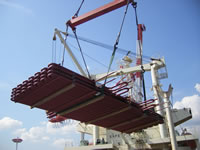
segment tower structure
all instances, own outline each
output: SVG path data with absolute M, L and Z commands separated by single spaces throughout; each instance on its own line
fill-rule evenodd
M 11 140 L 15 143 L 16 143 L 16 150 L 18 150 L 18 144 L 22 142 L 23 140 L 18 137 Z

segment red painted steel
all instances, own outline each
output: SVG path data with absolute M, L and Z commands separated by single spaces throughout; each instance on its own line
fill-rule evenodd
M 66 120 L 67 120 L 67 118 L 59 115 L 57 115 L 57 116 L 50 119 L 49 122 L 53 123 L 57 123 L 62 122 Z
M 128 0 L 115 0 L 103 6 L 89 12 L 78 17 L 74 17 L 65 24 L 69 25 L 72 29 L 76 29 L 74 28 L 79 25 L 95 18 L 105 14 L 121 7 L 127 4 L 128 3 Z M 131 1 L 131 0 L 129 1 L 130 3 Z
M 115 129 L 111 127 L 113 126 L 121 123 L 122 123 L 126 121 L 129 121 L 134 118 L 137 118 L 143 115 L 143 112 L 141 110 L 133 109 L 135 108 L 131 109 L 130 109 L 116 115 L 113 116 L 115 117 L 112 116 L 105 119 L 99 120 L 94 122 L 94 124 L 101 126 L 103 125 L 104 126 L 107 128 L 110 128 Z
M 12 139 L 13 142 L 17 143 L 21 143 L 23 140 L 19 138 L 15 138 L 17 139 Z
M 43 69 L 27 80 L 20 84 L 12 90 L 11 100 L 15 102 L 46 110 L 48 111 L 47 114 L 50 118 L 60 115 L 63 117 L 78 120 L 84 122 L 90 122 L 93 124 L 123 132 L 129 133 L 133 130 L 135 131 L 140 130 L 140 126 L 144 128 L 163 122 L 163 118 L 159 115 L 149 110 L 144 111 L 142 107 L 138 104 L 130 101 L 124 97 L 121 96 L 114 93 L 106 87 L 102 88 L 96 86 L 96 82 L 84 77 L 61 66 L 56 64 L 50 64 L 48 67 Z M 129 120 L 134 120 L 140 118 L 138 121 L 132 122 Z M 126 124 L 121 124 L 124 122 L 129 122 Z M 146 117 L 144 119 L 143 117 L 145 113 Z M 117 128 L 116 125 L 121 125 Z
M 137 39 L 139 43 L 138 42 L 139 46 L 139 51 L 141 51 L 141 49 L 143 41 L 143 31 L 147 30 L 146 29 L 144 24 L 138 24 L 137 27 L 138 32 L 137 37 Z M 142 63 L 142 58 L 138 57 L 137 56 L 136 65 L 141 65 Z M 142 79 L 142 77 L 141 72 L 136 72 L 136 78 L 138 78 Z M 141 52 L 139 52 L 138 54 L 139 56 Z
M 138 32 L 138 35 L 137 40 L 140 40 L 142 44 L 143 38 L 143 34 L 142 34 L 144 30 L 145 32 L 146 28 L 144 24 L 138 24 L 137 28 Z
M 87 122 L 95 119 L 106 115 L 119 110 L 123 108 L 127 107 L 126 103 L 124 103 L 120 101 L 116 101 L 116 99 L 108 96 L 104 96 L 106 97 L 102 99 L 102 100 L 92 104 L 86 106 L 81 109 L 74 111 L 66 115 L 66 117 L 69 117 L 76 118 L 76 120 L 79 120 L 83 122 Z

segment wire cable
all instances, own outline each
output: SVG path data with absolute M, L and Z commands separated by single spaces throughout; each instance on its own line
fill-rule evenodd
M 107 75 L 108 75 L 109 72 L 114 58 L 117 48 L 118 44 L 119 44 L 119 40 L 121 35 L 122 30 L 126 16 L 129 4 L 129 1 L 131 0 L 128 0 L 127 3 L 123 18 L 120 28 L 120 30 L 117 37 L 116 42 L 115 41 L 113 52 L 110 60 L 109 67 L 107 73 Z M 104 83 L 104 87 L 105 86 L 107 79 L 108 76 L 107 76 L 106 76 Z
M 84 2 L 84 0 L 82 0 L 82 1 L 78 9 L 74 15 L 74 17 L 78 17 L 78 15 L 82 6 Z
M 136 24 L 138 27 L 138 21 L 137 12 L 136 7 L 137 9 L 137 2 L 134 2 L 133 0 L 132 5 L 135 11 Z
M 52 64 L 54 61 L 53 57 L 54 59 L 54 42 L 56 41 L 52 40 Z
M 65 45 L 63 48 L 63 52 L 61 65 L 63 66 L 64 65 L 64 61 L 65 51 Z M 66 29 L 66 34 L 68 32 L 68 28 L 69 26 L 67 24 Z M 65 42 L 66 44 L 67 36 L 69 35 L 65 34 Z
M 145 85 L 144 74 L 145 70 L 143 69 L 143 65 L 142 52 L 141 47 L 141 43 L 139 40 L 138 45 L 139 43 L 139 47 L 140 55 L 139 53 L 141 60 L 141 67 L 142 71 L 141 74 L 143 87 L 144 101 L 146 101 L 146 92 Z M 137 9 L 137 2 L 132 2 L 132 5 L 135 11 L 135 15 L 136 21 L 137 30 L 140 30 L 138 28 L 138 24 Z
M 103 66 L 107 69 L 108 69 L 108 66 L 97 60 L 87 54 L 88 53 L 83 52 L 83 54 L 89 58 L 97 63 L 98 63 Z M 67 43 L 72 47 L 76 49 L 74 50 L 78 50 L 78 48 L 73 45 L 69 42 Z M 112 67 L 111 70 L 113 70 Z
M 56 63 L 56 40 L 53 39 L 52 44 L 52 63 Z
M 113 46 L 103 43 L 92 40 L 84 37 L 78 36 L 77 36 L 79 40 L 92 44 L 98 46 L 109 50 L 113 50 Z M 119 48 L 118 46 L 117 51 L 118 52 L 124 54 L 128 55 L 127 54 L 127 53 L 131 54 L 135 56 L 136 56 L 136 53 L 131 51 L 132 50 L 126 50 L 122 48 Z M 143 55 L 143 59 L 144 58 L 148 61 L 152 60 L 151 59 L 151 58 L 152 57 L 148 56 Z M 67 33 L 68 37 L 76 38 L 75 37 L 73 34 Z
M 91 78 L 87 65 L 83 54 L 81 46 L 76 33 L 76 30 L 73 30 L 74 34 L 76 38 L 77 43 L 82 57 L 86 70 L 88 74 L 88 77 Z

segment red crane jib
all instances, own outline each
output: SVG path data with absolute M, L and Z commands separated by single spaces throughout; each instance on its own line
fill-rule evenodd
M 128 2 L 132 2 L 132 0 L 115 0 L 111 2 L 94 10 L 91 11 L 78 17 L 72 17 L 72 19 L 68 21 L 67 22 L 66 24 L 68 25 L 74 30 L 76 26 L 77 26 L 88 21 L 105 14 L 121 7 L 125 5 L 127 5 Z

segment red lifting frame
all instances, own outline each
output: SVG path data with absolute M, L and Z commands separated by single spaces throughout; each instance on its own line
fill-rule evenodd
M 68 25 L 74 30 L 76 26 L 77 26 L 88 21 L 105 14 L 121 7 L 125 5 L 129 2 L 129 3 L 133 1 L 131 0 L 115 0 L 103 6 L 89 12 L 78 17 L 74 17 L 66 23 Z

